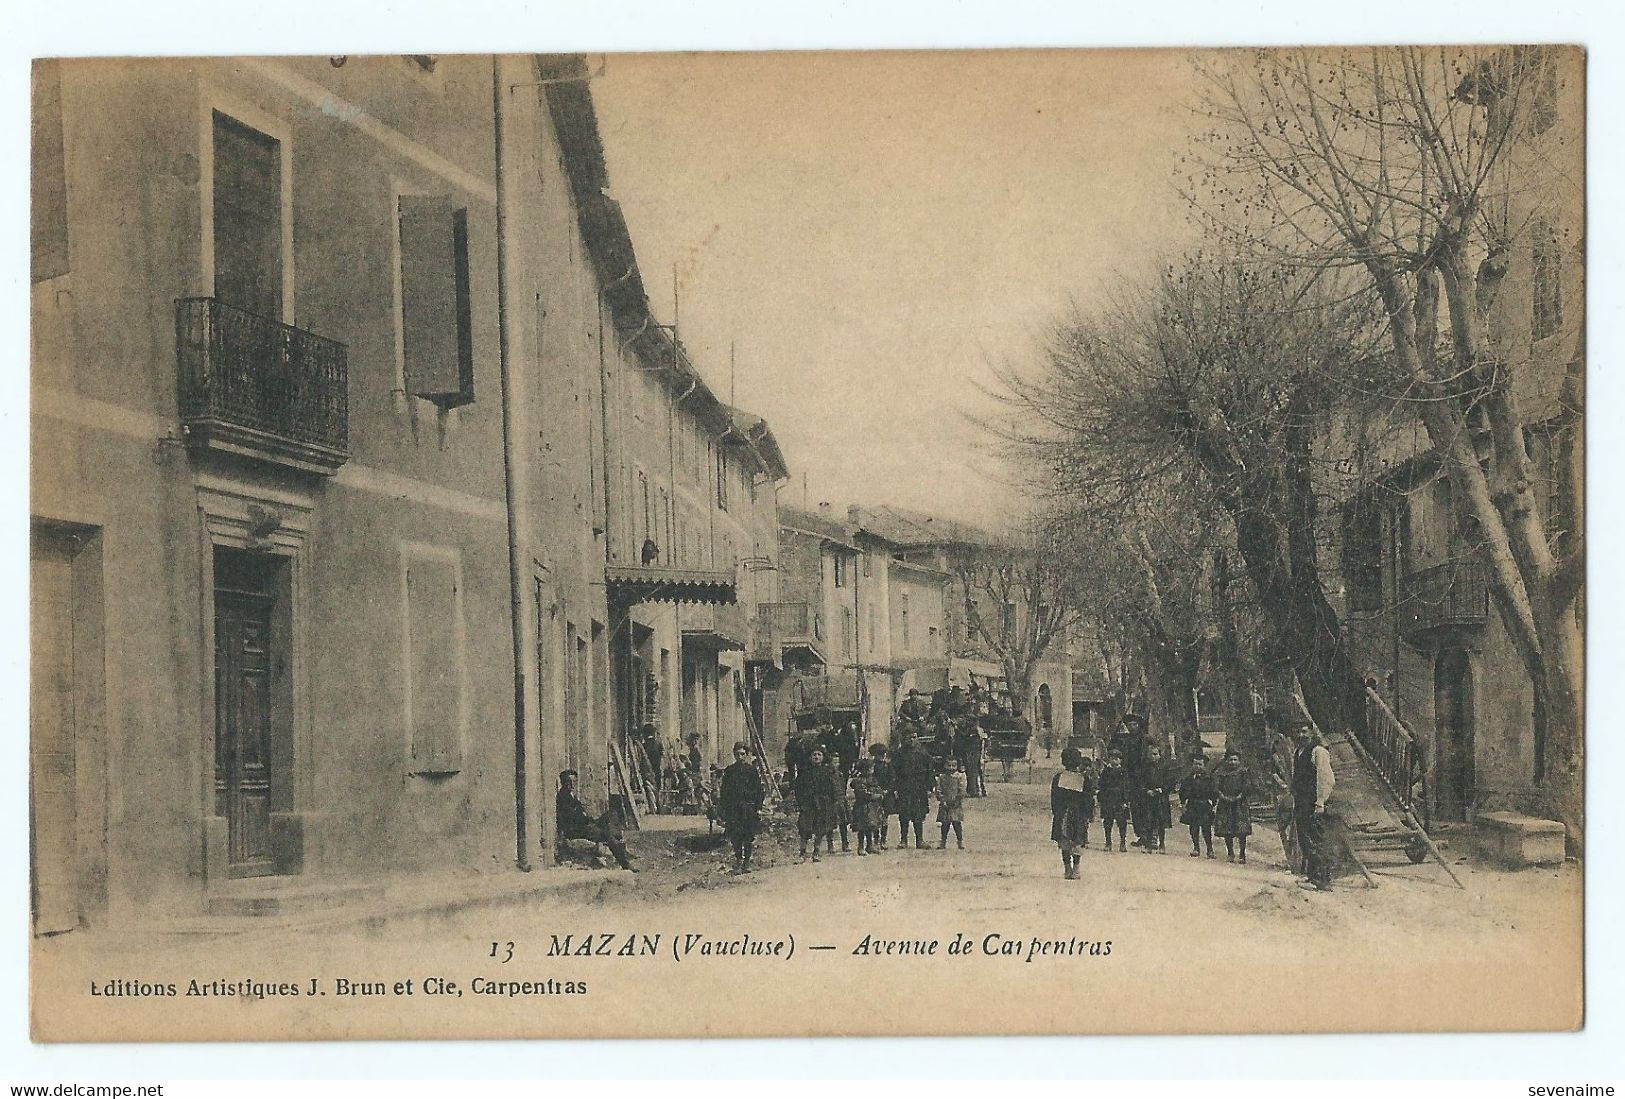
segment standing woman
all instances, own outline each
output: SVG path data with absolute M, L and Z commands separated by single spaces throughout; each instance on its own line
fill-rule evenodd
M 1082 753 L 1076 747 L 1063 748 L 1061 759 L 1063 769 L 1054 776 L 1051 789 L 1052 839 L 1060 849 L 1066 880 L 1077 880 L 1080 856 L 1093 808 L 1089 798 L 1089 778 L 1084 772 Z
M 759 829 L 760 813 L 765 794 L 760 774 L 750 760 L 748 747 L 742 742 L 733 746 L 734 762 L 722 771 L 718 801 L 718 815 L 736 856 L 736 873 L 749 873 L 755 835 Z
M 1215 830 L 1224 840 L 1229 861 L 1238 862 L 1237 849 L 1239 845 L 1239 862 L 1245 865 L 1247 838 L 1252 830 L 1249 805 L 1251 790 L 1248 775 L 1237 750 L 1231 749 L 1226 751 L 1223 761 L 1214 774 L 1215 790 L 1217 801 Z

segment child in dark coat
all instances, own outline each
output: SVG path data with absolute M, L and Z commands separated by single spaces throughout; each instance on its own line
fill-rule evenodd
M 853 800 L 852 809 L 852 820 L 857 832 L 858 852 L 860 856 L 876 853 L 879 834 L 885 820 L 884 811 L 884 792 L 875 778 L 875 766 L 873 760 L 862 760 L 857 763 L 851 782 Z
M 1250 808 L 1251 782 L 1237 751 L 1227 750 L 1222 763 L 1214 774 L 1216 802 L 1215 829 L 1224 840 L 1229 861 L 1238 861 L 1236 849 L 1239 844 L 1239 862 L 1245 865 L 1247 837 L 1251 834 Z
M 895 811 L 894 796 L 892 792 L 892 769 L 887 746 L 882 744 L 875 744 L 869 748 L 873 768 L 872 777 L 875 785 L 880 790 L 881 810 L 881 817 L 878 829 L 878 847 L 871 847 L 871 851 L 885 851 L 888 847 L 889 818 Z
M 1168 765 L 1162 758 L 1159 748 L 1154 744 L 1147 747 L 1146 759 L 1138 777 L 1134 813 L 1135 826 L 1146 853 L 1161 852 L 1166 853 L 1166 831 L 1171 825 L 1170 795 L 1174 784 L 1170 779 Z
M 1053 777 L 1051 787 L 1052 839 L 1060 849 L 1063 862 L 1064 878 L 1075 881 L 1079 875 L 1079 861 L 1093 807 L 1090 798 L 1091 776 L 1086 773 L 1084 758 L 1078 748 L 1068 747 L 1063 749 L 1061 758 L 1064 769 Z
M 748 746 L 738 742 L 733 749 L 734 762 L 722 772 L 719 784 L 718 815 L 735 854 L 737 873 L 749 873 L 755 836 L 760 827 L 760 812 L 766 793 L 759 772 L 751 761 Z
M 836 799 L 842 796 L 840 777 L 832 765 L 826 763 L 823 747 L 814 747 L 809 754 L 806 766 L 798 773 L 795 793 L 798 807 L 798 832 L 800 839 L 800 857 L 807 857 L 807 840 L 812 839 L 812 861 L 819 861 L 818 849 L 821 838 L 832 855 L 837 816 Z
M 1201 857 L 1201 841 L 1205 841 L 1207 858 L 1214 858 L 1213 843 L 1213 825 L 1217 792 L 1213 777 L 1208 771 L 1203 753 L 1198 749 L 1191 756 L 1190 769 L 1178 785 L 1178 792 L 1182 805 L 1181 822 L 1187 824 L 1193 847 L 1190 857 Z
M 1097 785 L 1099 807 L 1105 833 L 1105 851 L 1111 851 L 1111 834 L 1114 823 L 1117 829 L 1119 851 L 1126 851 L 1126 837 L 1130 816 L 1130 790 L 1128 773 L 1123 763 L 1120 751 L 1111 750 L 1098 776 Z

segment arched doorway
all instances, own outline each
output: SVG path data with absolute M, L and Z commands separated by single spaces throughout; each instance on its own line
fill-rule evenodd
M 1470 819 L 1476 794 L 1475 777 L 1473 678 L 1468 654 L 1459 648 L 1439 651 L 1434 670 L 1435 720 L 1436 735 L 1434 756 L 1435 796 L 1435 815 L 1443 821 L 1465 821 Z

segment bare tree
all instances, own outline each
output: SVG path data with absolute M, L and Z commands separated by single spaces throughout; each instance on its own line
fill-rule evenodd
M 956 547 L 952 558 L 957 595 L 961 599 L 969 649 L 965 655 L 984 656 L 1000 664 L 1017 714 L 1024 713 L 1037 665 L 1048 659 L 1083 615 L 1076 574 L 1067 567 L 1067 548 L 1040 525 L 1030 533 L 981 544 L 967 544 Z
M 1131 559 L 1150 560 L 1153 538 L 1189 554 L 1188 576 L 1205 576 L 1221 529 L 1241 558 L 1251 592 L 1269 631 L 1266 647 L 1292 663 L 1314 717 L 1326 728 L 1349 729 L 1363 720 L 1364 687 L 1347 647 L 1322 574 L 1323 521 L 1319 501 L 1342 456 L 1375 449 L 1368 434 L 1382 431 L 1381 417 L 1350 416 L 1360 436 L 1337 439 L 1337 458 L 1326 452 L 1333 412 L 1361 404 L 1386 367 L 1362 346 L 1372 329 L 1361 303 L 1318 275 L 1196 258 L 1166 271 L 1155 288 L 1091 315 L 1080 312 L 1059 327 L 1038 375 L 1006 374 L 1007 399 L 1013 414 L 1005 438 L 1046 472 L 1047 490 L 1076 510 L 1113 518 L 1135 534 L 1127 549 Z M 1136 585 L 1146 606 L 1153 609 L 1166 594 L 1152 583 Z M 1204 624 L 1213 622 L 1210 601 L 1200 613 L 1186 605 L 1180 613 Z M 1215 508 L 1225 524 L 1194 522 Z
M 1498 606 L 1533 684 L 1537 774 L 1577 841 L 1583 818 L 1580 770 L 1583 691 L 1583 546 L 1572 534 L 1582 524 L 1583 347 L 1576 308 L 1554 317 L 1551 302 L 1536 301 L 1534 322 L 1497 331 L 1504 277 L 1518 247 L 1548 254 L 1548 267 L 1579 255 L 1580 193 L 1579 51 L 1527 47 L 1494 49 L 1410 48 L 1260 52 L 1221 60 L 1208 68 L 1209 151 L 1197 168 L 1192 196 L 1213 231 L 1272 263 L 1356 273 L 1381 306 L 1397 383 L 1392 393 L 1423 424 L 1488 565 Z M 1543 338 L 1561 350 L 1537 357 L 1530 341 Z M 1531 450 L 1544 440 L 1551 457 L 1542 469 Z M 1554 354 L 1561 385 L 1546 384 Z
M 1105 514 L 1078 505 L 1053 517 L 1053 538 L 1066 544 L 1069 551 L 1061 558 L 1073 572 L 1085 619 L 1097 635 L 1117 643 L 1119 668 L 1140 670 L 1140 683 L 1119 682 L 1120 690 L 1143 686 L 1152 733 L 1171 745 L 1191 735 L 1196 727 L 1195 699 L 1204 667 L 1216 658 L 1214 643 L 1219 634 L 1212 612 L 1210 565 L 1212 548 L 1223 541 L 1219 514 L 1194 499 L 1177 500 L 1166 492 L 1141 497 L 1131 509 Z M 1124 650 L 1136 659 L 1126 660 Z

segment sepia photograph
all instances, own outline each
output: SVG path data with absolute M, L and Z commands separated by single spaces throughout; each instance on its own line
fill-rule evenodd
M 1586 1021 L 1586 49 L 1568 44 L 1507 45 L 39 58 L 31 65 L 28 623 L 28 1021 L 35 1042 L 1575 1031 Z

